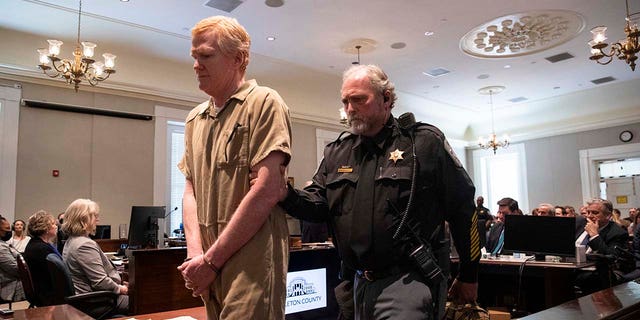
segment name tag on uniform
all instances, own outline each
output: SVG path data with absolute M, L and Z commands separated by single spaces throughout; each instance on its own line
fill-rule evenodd
M 338 173 L 349 173 L 353 172 L 353 168 L 350 166 L 340 166 L 338 169 Z

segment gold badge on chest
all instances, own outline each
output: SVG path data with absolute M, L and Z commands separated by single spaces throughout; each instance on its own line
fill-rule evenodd
M 399 149 L 396 149 L 390 153 L 389 161 L 390 160 L 394 162 L 395 165 L 399 159 L 400 160 L 404 159 L 402 155 L 403 155 L 404 151 L 400 151 Z

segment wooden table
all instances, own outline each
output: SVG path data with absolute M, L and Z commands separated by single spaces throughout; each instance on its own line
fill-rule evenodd
M 141 314 L 150 314 L 173 310 L 182 310 L 203 305 L 202 299 L 191 297 L 191 291 L 185 288 L 184 281 L 177 268 L 183 261 L 186 256 L 186 248 L 161 248 L 163 249 L 128 250 L 129 305 L 130 315 L 136 315 L 137 319 L 144 319 L 137 316 Z M 286 315 L 287 320 L 305 320 L 325 318 L 335 318 L 339 312 L 333 289 L 338 284 L 339 260 L 336 250 L 331 247 L 310 247 L 306 246 L 300 249 L 290 251 L 289 272 L 322 268 L 326 268 L 327 307 L 319 309 L 304 311 Z
M 187 255 L 186 248 L 164 248 L 160 249 L 134 250 L 126 252 L 129 259 L 128 267 L 129 289 L 129 310 L 131 315 L 143 314 L 194 307 L 203 305 L 202 299 L 191 296 L 192 292 L 185 287 L 184 281 L 177 267 L 182 264 Z
M 48 306 L 19 310 L 15 310 L 13 315 L 1 316 L 0 319 L 31 320 L 66 320 L 70 319 L 77 320 L 92 320 L 93 318 L 87 315 L 70 305 L 65 304 L 61 305 Z
M 481 259 L 479 268 L 478 283 L 478 301 L 482 307 L 505 307 L 509 309 L 515 307 L 519 310 L 526 311 L 530 313 L 541 311 L 571 300 L 575 299 L 574 282 L 576 270 L 594 265 L 594 262 L 580 263 L 562 263 L 542 261 L 527 261 L 523 270 L 522 278 L 519 274 L 519 269 L 523 262 L 515 259 L 509 259 L 507 255 L 498 259 Z M 457 273 L 457 259 L 452 259 L 453 274 Z
M 541 320 L 552 319 L 575 320 L 610 319 L 640 319 L 640 284 L 632 281 L 617 286 L 599 291 L 589 295 L 578 298 L 549 309 L 521 318 L 523 320 Z
M 189 316 L 198 320 L 207 320 L 205 307 L 194 307 L 191 308 L 176 310 L 153 313 L 131 316 L 120 318 L 116 318 L 122 320 L 134 318 L 138 320 L 162 320 L 175 318 L 181 316 Z

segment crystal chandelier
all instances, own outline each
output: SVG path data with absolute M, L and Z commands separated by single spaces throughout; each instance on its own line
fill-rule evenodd
M 491 133 L 486 141 L 483 137 L 479 137 L 478 144 L 482 149 L 492 149 L 494 154 L 496 154 L 496 150 L 500 147 L 507 147 L 509 144 L 509 137 L 505 134 L 500 140 L 495 133 L 494 122 L 494 110 L 492 96 L 501 92 L 506 88 L 503 86 L 488 86 L 488 87 L 479 88 L 478 92 L 483 95 L 489 95 L 490 99 L 491 113 L 491 126 L 492 130 Z
M 84 78 L 90 85 L 95 86 L 99 82 L 108 79 L 111 74 L 115 72 L 115 55 L 108 53 L 103 53 L 104 62 L 96 62 L 93 58 L 94 50 L 97 45 L 91 42 L 80 42 L 80 22 L 82 11 L 82 1 L 80 0 L 78 14 L 77 42 L 73 54 L 73 59 L 68 60 L 59 58 L 60 50 L 63 42 L 58 40 L 47 40 L 49 47 L 48 49 L 43 48 L 37 49 L 39 56 L 39 68 L 48 76 L 52 78 L 63 77 L 68 84 L 73 84 L 76 92 L 78 91 L 79 85 Z
M 624 29 L 626 37 L 611 45 L 610 52 L 607 54 L 602 50 L 608 46 L 608 44 L 604 42 L 607 38 L 605 33 L 607 28 L 606 26 L 600 26 L 594 27 L 591 31 L 593 38 L 588 44 L 591 49 L 591 54 L 590 59 L 595 61 L 600 64 L 605 65 L 611 62 L 614 56 L 621 60 L 625 60 L 627 64 L 631 67 L 632 71 L 635 71 L 637 57 L 636 55 L 640 50 L 639 40 L 640 32 L 636 23 L 631 23 L 632 17 L 639 15 L 640 11 L 629 15 L 629 9 L 628 0 L 626 0 L 626 23 Z

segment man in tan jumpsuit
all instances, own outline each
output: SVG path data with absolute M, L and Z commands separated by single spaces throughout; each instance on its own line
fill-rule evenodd
M 284 309 L 288 260 L 288 231 L 284 212 L 277 204 L 281 178 L 280 166 L 288 164 L 290 157 L 290 123 L 287 106 L 277 92 L 269 88 L 258 86 L 255 80 L 245 81 L 244 76 L 249 59 L 250 38 L 245 29 L 233 18 L 218 16 L 199 21 L 192 31 L 192 55 L 200 89 L 212 98 L 191 110 L 186 120 L 185 133 L 185 154 L 178 166 L 185 175 L 186 183 L 183 201 L 183 220 L 187 242 L 188 260 L 178 268 L 182 273 L 187 288 L 192 289 L 194 296 L 200 295 L 206 303 L 208 319 L 284 319 Z M 255 184 L 249 189 L 249 171 L 258 172 Z

